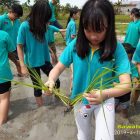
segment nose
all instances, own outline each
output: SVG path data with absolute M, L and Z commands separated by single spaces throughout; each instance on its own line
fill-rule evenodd
M 98 38 L 99 37 L 95 35 L 91 35 L 91 39 L 93 40 L 97 40 Z

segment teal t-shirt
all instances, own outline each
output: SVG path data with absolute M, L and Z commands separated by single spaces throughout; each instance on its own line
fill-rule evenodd
M 131 79 L 136 78 L 140 77 L 139 76 L 137 67 L 131 62 L 130 63 L 131 76 L 130 74 L 131 78 Z M 114 76 L 117 76 L 114 80 L 114 82 L 119 83 L 119 77 L 116 75 L 114 73 Z
M 132 60 L 132 62 L 139 63 L 140 63 L 140 44 L 139 42 L 134 53 Z
M 52 13 L 52 15 L 50 21 L 51 22 L 52 22 L 56 20 L 55 13 L 55 4 L 54 6 L 51 0 L 49 3 Z
M 130 73 L 130 64 L 126 53 L 123 46 L 119 43 L 118 42 L 116 50 L 114 54 L 114 59 L 107 61 L 100 62 L 100 57 L 99 50 L 96 50 L 93 55 L 91 50 L 90 53 L 86 58 L 82 59 L 77 55 L 75 45 L 76 47 L 76 39 L 74 39 L 65 49 L 61 55 L 59 59 L 60 62 L 67 67 L 69 67 L 72 62 L 73 64 L 73 88 L 71 97 L 72 99 L 76 97 L 79 94 L 85 92 L 85 91 L 89 85 L 92 79 L 96 80 L 95 82 L 94 89 L 99 89 L 100 87 L 100 79 L 102 78 L 96 78 L 101 74 L 103 74 L 103 72 L 105 69 L 104 67 L 112 69 L 115 63 L 116 67 L 116 70 L 118 75 L 120 75 L 124 73 Z M 107 79 L 111 78 L 112 76 L 112 72 L 108 72 L 107 74 L 102 76 L 103 84 L 103 86 L 107 85 Z M 83 100 L 84 104 L 88 104 L 88 101 L 85 99 Z M 112 83 L 113 83 L 113 79 L 111 82 L 111 79 L 108 83 L 108 85 Z
M 0 30 L 6 31 L 8 33 L 12 40 L 15 48 L 16 50 L 17 44 L 17 39 L 18 31 L 20 26 L 20 22 L 19 19 L 17 19 L 12 22 L 9 18 L 7 14 L 3 14 L 5 15 L 1 15 L 0 18 Z
M 18 37 L 17 40 L 17 44 L 22 44 L 24 49 L 24 59 L 25 63 L 27 66 L 32 68 L 33 67 L 39 67 L 45 64 L 46 61 L 50 61 L 50 58 L 48 46 L 48 36 L 46 31 L 45 35 L 45 39 L 44 42 L 41 42 L 36 39 L 30 30 L 29 26 L 29 22 L 27 21 L 26 21 L 22 23 L 19 29 Z
M 138 21 L 130 22 L 127 29 L 125 38 L 124 43 L 128 43 L 132 45 L 133 48 L 137 48 L 136 47 L 139 41 L 140 37 L 140 20 L 136 20 Z
M 59 32 L 61 30 L 58 28 L 54 26 L 50 25 L 48 27 L 48 32 L 47 30 L 48 36 L 48 45 L 50 43 L 54 43 L 55 41 L 54 32 Z
M 137 67 L 131 62 L 130 64 L 131 66 L 131 78 L 133 79 L 134 78 L 138 78 L 139 76 Z
M 76 35 L 76 24 L 74 20 L 74 19 L 71 18 L 71 19 L 67 26 L 66 35 L 66 45 L 68 45 L 73 39 L 71 37 L 72 35 Z
M 13 78 L 12 71 L 11 73 L 10 66 L 8 56 L 9 51 L 10 52 L 12 52 L 16 49 L 15 48 L 9 35 L 4 31 L 0 31 L 0 83 L 2 83 L 12 80 Z

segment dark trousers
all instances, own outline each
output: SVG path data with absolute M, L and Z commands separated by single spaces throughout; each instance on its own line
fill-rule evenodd
M 19 60 L 17 50 L 13 51 L 13 52 L 15 56 L 16 60 Z
M 133 55 L 135 51 L 135 47 L 134 49 L 131 44 L 127 43 L 123 43 L 123 45 L 127 53 L 128 54 L 129 54 Z
M 60 29 L 64 29 L 63 28 L 56 19 L 55 21 L 51 22 L 50 21 L 50 25 L 52 25 Z
M 33 85 L 35 85 L 39 86 L 39 84 L 37 80 L 35 79 L 34 74 L 32 71 L 35 71 L 39 76 L 41 79 L 40 70 L 41 70 L 48 76 L 53 67 L 51 63 L 50 62 L 46 62 L 43 66 L 31 68 L 32 69 L 28 69 L 30 74 L 30 75 Z M 34 88 L 34 96 L 36 97 L 40 97 L 42 94 L 42 90 Z M 56 88 L 59 88 L 60 86 L 60 82 L 59 78 L 56 82 Z
M 118 97 L 116 97 L 114 98 L 119 100 L 119 102 L 123 103 L 129 101 L 130 101 L 131 92 L 130 92 L 126 94 Z

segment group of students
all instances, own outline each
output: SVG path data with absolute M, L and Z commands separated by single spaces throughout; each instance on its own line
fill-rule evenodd
M 54 32 L 61 32 L 63 37 L 64 30 L 59 24 L 54 15 L 56 0 L 52 0 L 50 3 L 44 0 L 38 0 L 33 6 L 29 15 L 26 20 L 18 27 L 18 18 L 23 15 L 22 7 L 19 5 L 13 6 L 8 13 L 0 17 L 0 124 L 6 122 L 8 114 L 10 96 L 11 82 L 13 77 L 10 68 L 8 57 L 14 62 L 17 67 L 18 72 L 24 76 L 29 74 L 34 85 L 37 85 L 38 81 L 34 78 L 34 74 L 32 70 L 35 70 L 40 77 L 40 69 L 48 76 L 48 80 L 45 84 L 51 92 L 54 87 L 59 88 L 60 84 L 59 75 L 72 64 L 72 73 L 73 77 L 72 82 L 71 99 L 73 99 L 79 94 L 83 93 L 83 100 L 74 106 L 75 119 L 78 131 L 77 136 L 78 140 L 92 140 L 91 119 L 93 112 L 95 115 L 96 128 L 95 133 L 95 140 L 114 140 L 115 110 L 115 102 L 114 98 L 118 98 L 119 102 L 125 104 L 123 109 L 127 108 L 126 102 L 128 101 L 128 97 L 122 97 L 125 96 L 130 95 L 131 89 L 131 78 L 133 74 L 132 70 L 135 70 L 134 75 L 136 78 L 138 84 L 138 72 L 140 72 L 140 45 L 138 45 L 134 53 L 133 44 L 129 42 L 131 39 L 130 35 L 135 36 L 132 31 L 135 31 L 135 35 L 139 35 L 140 30 L 140 26 L 138 26 L 140 11 L 136 15 L 133 11 L 131 14 L 135 19 L 129 25 L 124 45 L 117 41 L 115 30 L 115 16 L 112 4 L 107 0 L 88 0 L 83 7 L 80 16 L 78 34 L 76 31 L 76 25 L 75 21 L 78 17 L 78 9 L 70 9 L 70 16 L 68 20 L 66 34 L 66 46 L 60 57 L 58 63 L 57 60 L 54 36 Z M 84 93 L 92 80 L 96 80 L 97 83 L 102 79 L 102 84 L 106 85 L 106 79 L 111 79 L 114 75 L 118 77 L 115 81 L 109 81 L 114 85 L 102 90 L 102 95 L 100 92 L 100 84 L 95 84 L 97 86 L 89 93 Z M 34 93 L 38 106 L 43 105 L 42 91 L 35 88 Z M 49 52 L 49 45 L 55 53 L 55 64 L 54 69 L 51 63 Z M 100 80 L 96 78 L 103 73 L 105 67 L 111 69 L 115 68 L 115 73 L 112 71 L 102 76 Z M 9 33 L 10 29 L 7 25 L 13 26 L 17 22 L 17 32 Z M 139 70 L 133 69 L 129 62 L 134 61 Z M 13 40 L 14 34 L 17 37 L 15 45 L 13 44 L 14 38 Z M 110 104 L 113 106 L 111 110 L 107 108 Z M 129 61 L 127 53 L 131 55 L 130 59 Z M 103 108 L 104 108 L 106 120 L 104 118 Z M 137 36 L 137 44 L 139 39 L 139 36 Z M 134 55 L 132 60 L 132 52 Z M 18 55 L 18 59 L 14 56 Z M 136 86 L 135 82 L 132 86 Z M 12 53 L 17 49 L 17 52 Z M 132 64 L 134 68 L 136 66 Z M 116 107 L 118 109 L 118 103 Z M 137 27 L 134 26 L 136 23 Z
M 128 111 L 130 104 L 135 106 L 137 102 L 138 98 L 140 94 L 140 91 L 138 90 L 139 86 L 139 74 L 140 74 L 138 69 L 140 69 L 139 66 L 139 62 L 137 58 L 136 58 L 138 53 L 140 53 L 138 49 L 140 44 L 139 42 L 140 36 L 140 10 L 137 8 L 133 8 L 130 13 L 130 17 L 131 21 L 128 26 L 127 28 L 126 35 L 124 40 L 123 45 L 128 55 L 130 63 L 131 69 L 131 79 L 133 82 L 133 93 L 129 92 L 130 93 L 123 95 L 125 96 L 117 97 L 116 100 L 116 111 L 117 111 L 121 112 L 122 116 L 126 118 L 128 117 Z
M 37 1 L 33 6 L 26 20 L 20 24 L 19 18 L 23 15 L 23 10 L 21 5 L 15 4 L 10 7 L 8 12 L 0 16 L 0 27 L 1 45 L 0 49 L 1 49 L 0 55 L 1 57 L 0 62 L 1 60 L 0 67 L 0 121 L 0 125 L 7 121 L 10 97 L 11 81 L 13 78 L 12 72 L 11 72 L 8 58 L 13 61 L 16 67 L 19 76 L 25 76 L 29 75 L 34 85 L 38 85 L 38 81 L 35 79 L 33 69 L 40 77 L 40 69 L 48 76 L 50 72 L 54 65 L 51 64 L 56 64 L 58 60 L 57 59 L 55 43 L 54 32 L 60 32 L 63 38 L 65 38 L 66 29 L 62 29 L 62 26 L 58 22 L 55 17 L 55 6 L 58 2 L 55 0 L 49 2 L 42 0 L 44 1 Z M 72 29 L 76 24 L 75 22 L 71 23 L 71 21 L 69 22 L 70 26 L 67 29 L 68 34 L 66 40 L 70 41 L 70 38 L 74 38 L 76 35 L 76 28 Z M 42 92 L 41 90 L 34 88 L 34 95 L 36 99 L 37 106 L 43 106 Z M 59 88 L 60 84 L 59 78 L 56 82 L 56 87 Z M 70 13 L 70 20 L 75 19 L 73 16 L 75 15 L 74 12 L 72 16 Z M 76 10 L 78 14 L 78 9 L 76 9 Z M 51 59 L 49 58 L 51 54 Z M 73 9 L 70 10 L 73 11 Z M 52 63 L 51 62 L 52 59 Z

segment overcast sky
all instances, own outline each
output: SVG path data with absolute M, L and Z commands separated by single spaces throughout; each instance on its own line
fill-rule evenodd
M 66 5 L 64 4 L 69 3 L 73 6 L 75 6 L 75 5 L 79 7 L 80 9 L 82 7 L 87 0 L 60 0 L 60 4 L 62 5 Z M 139 1 L 137 0 L 122 0 L 126 2 L 127 1 L 131 1 L 129 2 L 134 1 Z M 18 0 L 22 3 L 23 3 L 27 1 L 28 0 Z M 116 2 L 118 0 L 111 0 L 112 2 Z M 29 0 L 33 3 L 34 0 Z

